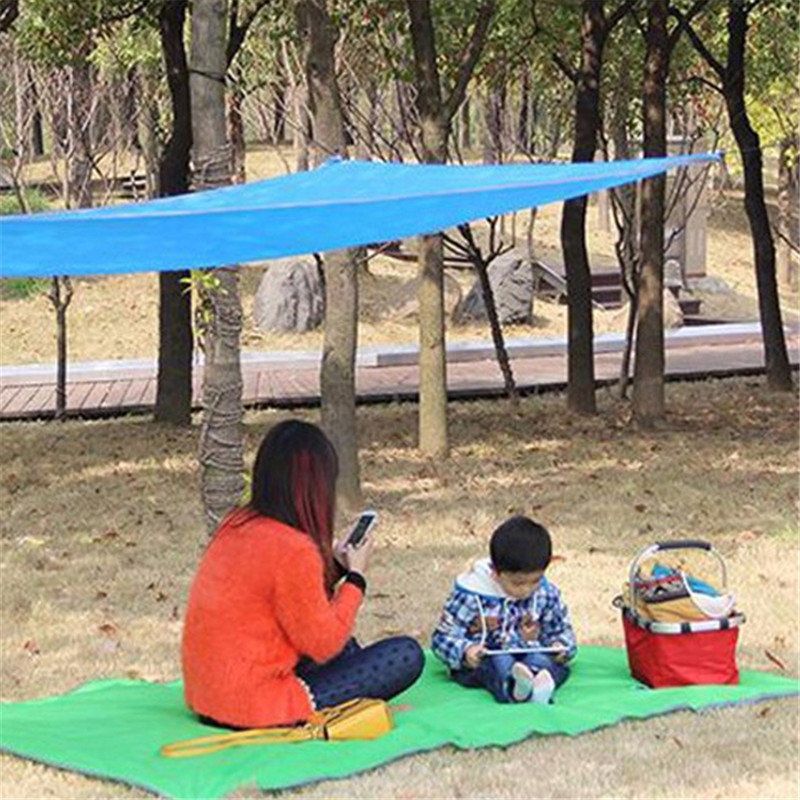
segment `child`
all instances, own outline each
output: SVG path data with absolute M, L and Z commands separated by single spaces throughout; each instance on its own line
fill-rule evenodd
M 494 530 L 490 544 L 490 558 L 477 561 L 472 569 L 458 577 L 432 638 L 432 648 L 437 657 L 450 667 L 452 678 L 465 687 L 486 687 L 498 702 L 524 702 L 549 703 L 555 688 L 563 683 L 569 675 L 568 661 L 576 654 L 576 641 L 567 610 L 556 587 L 543 576 L 551 560 L 551 541 L 548 530 L 525 516 L 514 516 Z M 487 654 L 487 650 L 507 650 L 526 647 L 563 648 L 561 653 Z

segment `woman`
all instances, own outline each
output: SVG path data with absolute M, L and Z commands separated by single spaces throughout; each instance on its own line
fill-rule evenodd
M 252 499 L 248 505 L 231 513 L 221 524 L 202 558 L 190 592 L 183 634 L 182 653 L 185 698 L 188 706 L 209 723 L 238 728 L 269 727 L 308 720 L 315 711 L 358 697 L 389 699 L 413 684 L 422 671 L 423 657 L 420 646 L 411 637 L 396 637 L 362 648 L 350 638 L 366 587 L 365 577 L 373 542 L 367 540 L 360 548 L 338 547 L 339 564 L 334 557 L 333 526 L 338 459 L 331 443 L 317 426 L 294 420 L 278 424 L 268 432 L 259 449 L 252 475 Z

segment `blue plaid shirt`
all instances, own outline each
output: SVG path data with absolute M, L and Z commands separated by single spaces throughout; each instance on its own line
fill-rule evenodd
M 574 657 L 577 649 L 576 640 L 567 609 L 556 586 L 543 577 L 537 590 L 527 598 L 516 600 L 507 597 L 486 595 L 464 589 L 456 584 L 444 607 L 438 624 L 432 636 L 432 648 L 435 655 L 452 669 L 462 669 L 465 649 L 472 644 L 482 644 L 488 649 L 507 649 L 515 647 L 565 645 L 568 658 Z M 538 623 L 538 634 L 534 641 L 523 638 L 520 628 L 525 621 Z

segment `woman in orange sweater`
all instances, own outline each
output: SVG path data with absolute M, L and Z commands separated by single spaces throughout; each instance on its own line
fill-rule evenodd
M 291 724 L 309 719 L 313 712 L 361 696 L 388 700 L 414 683 L 422 671 L 423 655 L 419 644 L 410 637 L 392 637 L 362 649 L 351 636 L 366 587 L 364 576 L 373 543 L 368 539 L 360 548 L 341 548 L 334 559 L 333 526 L 338 459 L 331 443 L 317 426 L 294 420 L 278 424 L 268 432 L 259 449 L 252 475 L 252 499 L 248 505 L 229 514 L 220 525 L 203 556 L 190 591 L 182 642 L 182 661 L 186 702 L 204 721 L 229 727 L 246 728 Z

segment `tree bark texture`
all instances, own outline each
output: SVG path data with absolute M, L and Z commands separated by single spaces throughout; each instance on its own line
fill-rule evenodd
M 650 427 L 664 417 L 664 343 L 663 308 L 664 230 L 665 176 L 659 175 L 642 182 L 641 241 L 641 263 L 638 293 L 636 348 L 634 368 L 633 401 L 634 416 L 641 426 Z M 667 32 L 667 0 L 652 0 L 648 7 L 648 15 L 643 100 L 644 127 L 643 150 L 644 157 L 661 157 L 666 155 L 666 84 L 669 61 L 669 52 Z
M 191 423 L 193 337 L 191 311 L 190 270 L 159 272 L 159 338 L 157 387 L 154 417 L 156 421 L 186 426 Z M 163 4 L 159 17 L 159 28 L 172 109 L 173 124 L 171 134 L 161 156 L 159 167 L 159 195 L 164 196 L 183 194 L 189 190 L 190 158 L 192 139 L 189 76 L 183 36 L 187 4 L 185 0 Z
M 242 381 L 240 357 L 240 338 L 242 319 L 237 270 L 232 266 L 212 269 L 205 290 L 207 315 L 204 325 L 204 350 L 203 413 L 199 449 L 202 500 L 208 531 L 212 532 L 228 510 L 239 502 L 244 488 L 244 472 L 242 430 Z M 224 78 L 226 70 L 227 5 L 226 0 L 194 0 L 192 14 L 190 93 L 191 100 L 193 180 L 195 190 L 220 187 L 231 183 L 231 151 L 227 140 Z
M 755 266 L 768 387 L 777 390 L 792 390 L 793 386 L 784 333 L 776 279 L 775 248 L 764 196 L 762 151 L 759 136 L 750 123 L 745 101 L 745 55 L 748 9 L 742 0 L 728 0 L 728 48 L 723 85 L 730 125 L 741 154 L 744 170 L 745 207 L 754 245 Z
M 442 235 L 420 236 L 419 253 L 419 288 L 418 292 L 420 349 L 419 364 L 420 378 L 419 427 L 419 446 L 423 455 L 433 458 L 446 458 L 448 453 L 445 323 L 443 292 L 444 264 Z M 429 0 L 408 0 L 415 68 L 417 93 L 417 106 L 420 118 L 423 158 L 426 163 L 444 163 L 446 159 L 446 147 L 448 124 L 443 107 L 433 25 Z
M 593 348 L 593 331 L 590 271 L 586 246 L 585 229 L 587 200 L 585 196 L 564 202 L 560 234 L 567 282 L 568 324 L 568 372 L 567 403 L 569 410 L 590 415 L 596 412 Z M 596 149 L 600 120 L 599 94 L 603 49 L 606 37 L 606 24 L 603 14 L 603 0 L 583 0 L 581 37 L 582 45 L 581 63 L 576 88 L 575 130 L 572 162 L 588 162 L 593 160 Z
M 362 502 L 360 478 L 356 413 L 355 367 L 357 340 L 358 297 L 357 249 L 345 249 L 324 254 L 325 300 L 325 318 L 322 361 L 320 379 L 323 428 L 333 443 L 339 456 L 339 474 L 337 494 L 342 507 L 349 512 L 360 509 Z M 334 54 L 336 31 L 329 17 L 326 0 L 300 0 L 296 7 L 298 29 L 305 44 L 305 66 L 313 133 L 313 155 L 316 164 L 333 154 L 346 155 L 344 119 L 336 76 Z

